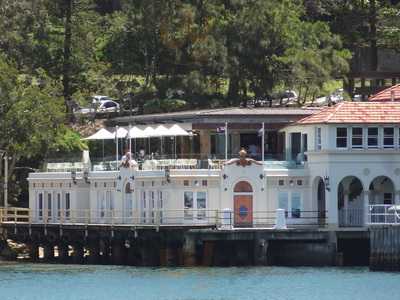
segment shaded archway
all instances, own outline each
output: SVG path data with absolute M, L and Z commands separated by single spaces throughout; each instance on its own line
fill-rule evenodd
M 370 195 L 369 199 L 370 204 L 394 204 L 395 187 L 393 182 L 389 177 L 385 176 L 378 176 L 372 180 L 369 187 Z
M 344 227 L 359 227 L 363 226 L 364 222 L 363 190 L 363 186 L 361 180 L 354 176 L 347 176 L 341 180 L 338 186 L 338 199 L 339 221 L 339 226 Z
M 395 187 L 393 181 L 389 177 L 385 176 L 379 176 L 374 178 L 371 182 L 369 186 L 369 205 L 371 205 L 369 209 L 370 213 L 370 222 L 375 223 L 385 223 L 389 222 L 394 221 L 394 217 L 391 213 L 390 207 L 395 203 Z
M 246 181 L 241 181 L 235 184 L 233 191 L 234 193 L 234 227 L 252 227 L 253 223 L 253 189 L 250 183 Z
M 315 200 L 317 205 L 317 209 L 318 215 L 317 214 L 318 220 L 318 224 L 322 225 L 325 224 L 326 220 L 326 204 L 325 183 L 322 177 L 316 177 L 314 181 L 314 190 L 313 188 Z

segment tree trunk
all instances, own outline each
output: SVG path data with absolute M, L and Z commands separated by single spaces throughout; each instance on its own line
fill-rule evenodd
M 377 36 L 377 27 L 376 29 L 377 21 L 377 17 L 376 0 L 370 0 L 370 16 L 369 20 L 370 26 L 370 39 L 371 67 L 371 71 L 377 71 L 378 69 L 378 57 Z M 376 86 L 379 80 L 379 79 L 375 80 L 375 84 Z
M 228 97 L 228 102 L 231 106 L 234 103 L 238 102 L 239 96 L 239 81 L 238 77 L 234 76 L 231 76 L 229 80 Z
M 70 74 L 71 70 L 71 49 L 72 27 L 72 19 L 71 21 L 72 14 L 73 0 L 64 0 L 65 17 L 64 30 L 64 42 L 63 65 L 63 78 L 62 82 L 63 86 L 63 93 L 66 109 L 67 119 L 72 123 L 73 119 L 71 92 Z

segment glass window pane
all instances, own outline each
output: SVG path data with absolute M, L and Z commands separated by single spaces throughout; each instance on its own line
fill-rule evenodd
M 384 138 L 383 140 L 384 148 L 393 148 L 394 146 L 394 128 L 390 127 L 387 127 L 383 129 L 384 131 Z
M 378 135 L 378 128 L 368 128 L 368 135 Z
M 301 197 L 300 193 L 296 192 L 294 192 L 292 193 L 291 206 L 291 214 L 292 218 L 300 218 L 301 206 Z
M 358 128 L 352 128 L 352 132 L 353 136 L 356 135 L 362 135 L 363 131 L 363 130 L 364 129 L 360 128 L 356 127 Z
M 347 146 L 347 128 L 337 128 L 336 143 L 337 148 L 346 148 Z
M 192 209 L 193 207 L 193 192 L 184 192 L 184 207 L 187 209 Z
M 279 192 L 278 197 L 278 208 L 283 209 L 286 211 L 288 210 L 288 192 Z
M 197 195 L 197 208 L 200 209 L 205 209 L 206 207 L 206 193 L 204 192 L 198 192 Z
M 358 127 L 354 127 L 353 129 L 352 127 L 352 148 L 357 148 L 355 149 L 362 148 L 363 144 L 363 128 Z
M 184 218 L 187 219 L 192 218 L 193 216 L 193 192 L 184 192 L 184 207 L 185 209 L 184 214 Z
M 347 137 L 347 128 L 337 128 L 337 137 Z
M 376 127 L 372 128 L 368 128 L 368 147 L 371 148 L 376 148 L 378 145 L 378 128 L 374 128 Z
M 384 135 L 393 135 L 394 133 L 394 128 L 384 128 Z
M 198 219 L 205 219 L 206 215 L 206 210 L 205 212 L 206 206 L 206 193 L 204 192 L 197 192 L 197 210 L 198 208 L 197 215 Z

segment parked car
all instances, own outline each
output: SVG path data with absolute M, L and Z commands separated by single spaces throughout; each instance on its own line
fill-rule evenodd
M 275 94 L 272 98 L 273 98 L 272 105 L 275 106 L 289 106 L 297 103 L 294 103 L 298 100 L 298 96 L 296 92 L 292 90 L 286 90 L 286 91 Z
M 114 100 L 111 97 L 102 95 L 95 95 L 91 97 L 92 103 L 93 105 L 94 103 L 98 104 L 103 101 L 110 100 Z
M 100 104 L 97 109 L 97 112 L 118 112 L 120 109 L 120 105 L 116 102 L 112 100 L 104 100 L 106 101 L 101 101 Z
M 95 113 L 118 112 L 120 111 L 120 105 L 116 102 L 112 100 L 103 100 L 99 102 L 98 107 L 97 105 L 89 108 L 85 108 L 81 107 L 74 112 L 77 114 L 86 114 Z
M 336 90 L 330 94 L 330 101 L 334 103 L 336 103 L 340 102 L 344 100 L 344 90 L 341 88 Z

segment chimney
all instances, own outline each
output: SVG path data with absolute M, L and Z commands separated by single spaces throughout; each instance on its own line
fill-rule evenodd
M 395 100 L 395 90 L 391 90 L 391 101 L 394 102 Z

